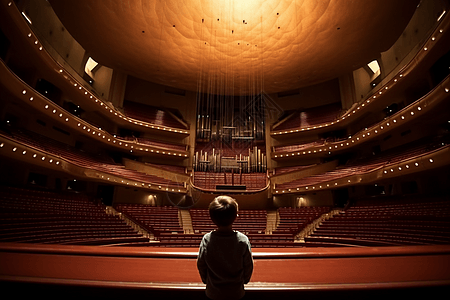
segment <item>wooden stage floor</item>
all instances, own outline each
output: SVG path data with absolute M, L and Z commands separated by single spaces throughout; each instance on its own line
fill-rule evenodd
M 0 247 L 0 280 L 3 289 L 10 290 L 17 294 L 33 289 L 34 293 L 59 298 L 62 293 L 103 296 L 110 299 L 134 295 L 140 297 L 153 295 L 153 299 L 180 294 L 183 299 L 202 299 L 205 286 L 201 282 L 196 267 L 197 248 L 152 248 L 42 245 L 2 243 Z M 253 249 L 254 271 L 251 281 L 246 287 L 248 299 L 275 298 L 293 299 L 309 295 L 323 298 L 332 296 L 336 298 L 360 295 L 393 295 L 397 292 L 404 296 L 408 293 L 415 295 L 420 292 L 430 293 L 447 291 L 450 285 L 450 245 L 434 246 L 383 247 L 373 248 L 285 248 Z

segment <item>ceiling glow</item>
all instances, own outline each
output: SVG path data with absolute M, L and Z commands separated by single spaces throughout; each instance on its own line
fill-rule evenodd
M 225 95 L 247 95 L 258 94 L 263 90 L 268 94 L 292 90 L 333 79 L 345 72 L 352 72 L 355 66 L 362 66 L 388 48 L 395 42 L 415 11 L 418 0 L 380 0 L 374 1 L 318 0 L 185 0 L 139 1 L 115 1 L 69 0 L 62 1 L 48 0 L 63 24 L 80 45 L 96 59 L 98 63 L 148 81 L 185 90 Z M 378 18 L 372 18 L 375 12 Z

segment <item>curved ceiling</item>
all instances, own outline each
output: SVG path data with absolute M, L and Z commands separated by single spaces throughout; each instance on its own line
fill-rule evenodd
M 64 25 L 74 37 L 90 54 L 99 63 L 145 80 L 186 90 L 223 94 L 253 94 L 263 90 L 267 93 L 286 91 L 332 79 L 349 72 L 366 64 L 391 47 L 403 31 L 415 10 L 418 0 L 372 0 L 368 1 L 340 0 L 129 0 L 92 1 L 88 0 L 68 0 L 62 1 L 50 0 L 52 7 Z

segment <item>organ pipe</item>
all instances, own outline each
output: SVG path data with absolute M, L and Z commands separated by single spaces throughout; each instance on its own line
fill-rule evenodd
M 234 96 L 212 95 L 199 94 L 197 97 L 197 138 L 204 141 L 219 140 L 224 140 L 228 141 L 241 139 L 256 140 L 263 141 L 265 134 L 264 118 L 265 114 L 264 95 Z
M 267 157 L 256 145 L 253 149 L 249 148 L 248 151 L 248 155 L 241 154 L 233 156 L 224 156 L 220 153 L 224 151 L 213 148 L 211 153 L 201 150 L 195 152 L 193 163 L 193 169 L 196 171 L 225 172 L 229 171 L 242 173 L 261 172 L 266 172 L 267 166 Z

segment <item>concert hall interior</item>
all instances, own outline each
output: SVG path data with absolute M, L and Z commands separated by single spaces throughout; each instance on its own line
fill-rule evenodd
M 38 295 L 58 298 L 70 295 L 104 298 L 138 297 L 204 299 L 205 289 L 195 264 L 202 235 L 216 229 L 209 216 L 208 205 L 218 195 L 229 195 L 237 200 L 240 212 L 232 228 L 247 235 L 251 243 L 255 269 L 250 283 L 246 285 L 246 299 L 342 298 L 372 296 L 424 297 L 449 290 L 450 282 L 450 35 L 450 0 L 379 0 L 361 1 L 339 0 L 118 0 L 112 1 L 64 0 L 0 0 L 0 281 L 5 290 L 19 296 L 33 290 Z

